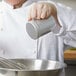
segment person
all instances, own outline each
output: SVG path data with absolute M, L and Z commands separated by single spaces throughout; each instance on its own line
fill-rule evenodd
M 75 11 L 74 11 L 70 8 L 66 7 L 65 5 L 61 5 L 61 4 L 50 1 L 42 0 L 44 1 L 37 2 L 37 0 L 3 0 L 0 4 L 0 56 L 6 58 L 12 59 L 19 58 L 30 58 L 37 59 L 35 58 L 42 59 L 49 59 L 58 61 L 63 62 L 64 62 L 63 49 L 64 51 L 64 44 L 68 45 L 72 47 L 76 47 L 76 30 L 75 26 L 76 22 L 75 20 L 76 18 Z M 30 38 L 26 31 L 26 25 L 27 21 L 29 21 L 33 19 L 36 19 L 41 20 L 49 18 L 51 16 L 53 16 L 56 22 L 56 24 L 54 28 L 51 29 L 53 30 L 49 33 L 43 36 L 37 40 L 34 40 Z M 35 2 L 37 3 L 32 3 Z

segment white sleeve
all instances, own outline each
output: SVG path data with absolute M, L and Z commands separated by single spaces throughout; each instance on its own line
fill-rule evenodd
M 76 17 L 76 13 L 73 9 L 72 11 L 72 8 L 68 7 L 58 3 L 57 6 L 58 17 L 59 23 L 60 23 L 62 27 L 59 31 L 59 34 L 57 35 L 62 35 L 63 36 L 67 34 L 68 32 L 75 31 L 76 29 L 75 27 L 76 23 L 75 24 L 76 20 L 75 22 Z
M 75 33 L 76 31 L 76 20 L 75 22 L 76 18 L 76 11 L 69 7 L 61 4 L 60 3 L 56 3 L 51 1 L 43 1 L 45 2 L 52 3 L 56 6 L 57 10 L 57 14 L 59 22 L 62 27 L 59 27 L 56 22 L 56 25 L 52 28 L 52 32 L 57 35 L 60 36 L 64 36 L 68 34 L 69 32 L 73 34 L 74 35 L 76 35 Z

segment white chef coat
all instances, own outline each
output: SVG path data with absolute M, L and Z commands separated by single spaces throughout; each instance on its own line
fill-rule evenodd
M 34 40 L 29 37 L 26 31 L 26 24 L 27 20 L 26 19 L 27 7 L 22 6 L 22 8 L 14 9 L 13 8 L 13 7 L 8 4 L 4 2 L 2 2 L 2 7 L 3 5 L 2 9 L 2 13 L 1 11 L 3 22 L 1 30 L 2 29 L 0 32 L 0 56 L 7 58 L 36 58 L 37 50 L 36 52 L 37 48 L 37 40 Z M 26 6 L 26 2 L 25 5 Z
M 70 47 L 76 47 L 76 25 L 75 27 L 76 23 L 76 20 L 75 22 L 76 18 L 76 11 L 70 7 L 63 5 L 62 4 L 53 2 L 49 0 L 50 1 L 45 1 L 51 3 L 52 3 L 57 7 L 58 17 L 59 22 L 62 27 L 61 28 L 57 26 L 57 23 L 56 25 L 53 29 L 52 27 L 52 32 L 51 32 L 44 36 L 39 39 L 39 47 L 38 45 L 39 49 L 39 58 L 48 59 L 57 60 L 63 62 L 64 60 L 64 55 L 63 50 L 64 52 L 64 46 L 65 48 L 64 44 L 68 45 Z M 44 51 L 44 55 L 43 53 Z M 41 48 L 42 47 L 44 48 Z
M 31 39 L 27 33 L 26 30 L 27 14 L 28 8 L 29 10 L 28 4 L 32 2 L 32 0 L 25 2 L 22 7 L 17 9 L 12 9 L 14 8 L 10 5 L 4 2 L 1 2 L 0 7 L 1 8 L 0 11 L 0 24 L 1 22 L 0 31 L 0 55 L 1 57 L 10 58 L 35 58 L 46 59 L 57 60 L 63 62 L 64 60 L 63 53 L 64 43 L 71 46 L 76 47 L 76 25 L 75 27 L 76 23 L 75 21 L 76 17 L 76 12 L 74 11 L 72 11 L 72 9 L 68 7 L 65 7 L 65 6 L 58 3 L 54 3 L 56 6 L 58 11 L 58 15 L 59 21 L 62 26 L 62 28 L 56 33 L 55 31 L 56 29 L 49 33 L 45 35 L 40 38 L 39 39 L 38 41 L 36 40 Z M 2 4 L 3 8 L 1 6 Z M 38 44 L 38 48 L 37 46 Z
M 57 60 L 63 62 L 64 59 L 63 55 L 63 51 L 64 43 L 68 45 L 70 45 L 74 47 L 76 47 L 76 40 L 75 29 L 76 31 L 75 24 L 76 24 L 75 19 L 76 18 L 75 11 L 72 11 L 72 9 L 68 7 L 65 7 L 65 6 L 58 3 L 54 3 L 56 6 L 58 11 L 58 15 L 59 21 L 62 26 L 62 28 L 56 33 L 54 29 L 54 31 L 47 34 L 40 38 L 39 39 L 38 41 L 36 40 L 31 39 L 27 33 L 26 30 L 27 14 L 27 12 L 29 8 L 29 3 L 33 2 L 31 1 L 26 1 L 28 2 L 24 3 L 22 7 L 17 9 L 12 9 L 14 8 L 10 5 L 4 2 L 0 3 L 2 4 L 4 8 L 1 11 L 0 9 L 0 14 L 1 14 L 3 19 L 3 23 L 1 27 L 2 27 L 0 33 L 0 56 L 8 58 L 37 58 L 38 55 L 38 58 L 47 59 Z M 38 44 L 38 48 L 37 46 Z

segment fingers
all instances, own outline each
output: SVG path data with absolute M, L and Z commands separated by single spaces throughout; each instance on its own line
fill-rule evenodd
M 37 14 L 36 15 L 37 11 L 36 3 L 34 3 L 31 8 L 31 12 L 30 10 L 31 14 L 31 18 L 34 19 L 36 18 Z
M 42 8 L 41 19 L 42 19 L 46 18 L 47 14 L 47 6 L 46 5 Z
M 37 4 L 37 19 L 41 19 L 41 15 L 43 6 L 42 4 Z
M 51 15 L 51 9 L 52 8 L 48 7 L 46 18 L 49 18 Z
M 36 9 L 37 11 L 36 4 L 37 3 L 33 3 L 30 8 L 28 14 L 28 20 L 30 20 L 35 19 L 37 14 L 35 13 L 37 13 Z
M 30 9 L 29 14 L 28 20 L 37 19 L 45 19 L 51 16 L 51 9 L 47 4 L 37 3 L 33 3 Z

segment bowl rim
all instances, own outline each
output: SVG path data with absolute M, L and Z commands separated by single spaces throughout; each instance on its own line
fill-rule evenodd
M 60 67 L 53 69 L 44 69 L 38 70 L 34 69 L 36 70 L 32 69 L 33 70 L 29 69 L 31 70 L 27 69 L 29 70 L 25 69 L 20 69 L 22 70 L 18 69 L 14 69 L 4 68 L 0 68 L 0 70 L 6 71 L 10 71 L 15 72 L 13 71 L 18 71 L 25 72 L 23 71 L 28 72 L 34 72 L 41 71 L 39 72 L 46 71 L 53 71 L 62 69 L 68 66 L 66 65 L 68 64 L 57 61 L 53 60 L 39 59 L 10 59 L 13 60 L 27 60 L 31 61 L 29 60 L 36 61 L 46 61 L 52 63 L 50 62 L 55 62 L 62 65 L 60 66 L 62 67 Z

